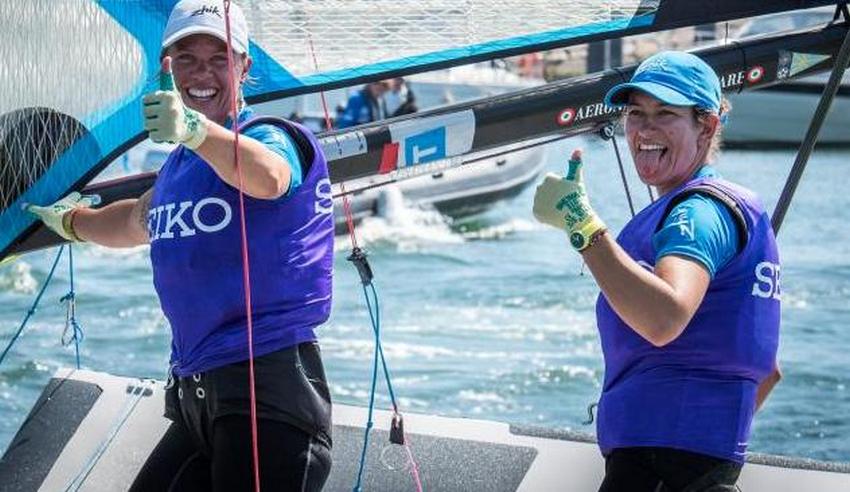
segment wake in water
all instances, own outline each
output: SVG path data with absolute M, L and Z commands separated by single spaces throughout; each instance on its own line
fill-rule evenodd
M 477 220 L 464 222 L 453 227 L 465 240 L 498 240 L 515 234 L 534 230 L 540 227 L 529 220 L 518 218 L 514 218 L 502 223 L 493 224 L 486 221 Z
M 538 229 L 538 225 L 527 219 L 510 217 L 514 214 L 497 214 L 499 218 L 494 218 L 493 214 L 458 220 L 445 216 L 428 204 L 415 204 L 408 202 L 396 185 L 389 185 L 382 189 L 378 198 L 376 216 L 364 218 L 355 228 L 359 244 L 377 247 L 387 247 L 402 253 L 412 253 L 419 252 L 425 247 L 439 245 L 457 245 L 468 241 L 485 240 L 497 240 L 517 234 Z M 349 250 L 350 246 L 347 236 L 338 236 L 335 248 L 337 252 Z
M 37 286 L 37 282 L 32 273 L 32 268 L 30 264 L 23 261 L 19 261 L 7 267 L 0 269 L 0 291 L 10 291 L 21 294 L 31 294 L 35 293 Z
M 378 199 L 377 216 L 364 218 L 355 228 L 360 246 L 389 247 L 401 252 L 418 252 L 423 246 L 445 244 L 460 244 L 464 239 L 451 230 L 451 220 L 432 208 L 412 205 L 406 202 L 399 188 L 392 184 L 382 189 Z M 345 251 L 351 248 L 347 235 L 337 237 L 335 251 Z

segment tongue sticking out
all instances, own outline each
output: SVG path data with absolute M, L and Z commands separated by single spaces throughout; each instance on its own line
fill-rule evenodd
M 655 149 L 651 150 L 641 150 L 637 152 L 634 159 L 636 167 L 640 176 L 646 178 L 650 178 L 659 173 L 660 170 L 667 164 L 666 159 L 667 153 L 666 149 Z

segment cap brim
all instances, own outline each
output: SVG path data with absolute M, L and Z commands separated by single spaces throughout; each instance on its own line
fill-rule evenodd
M 666 104 L 677 106 L 693 106 L 696 104 L 685 96 L 678 92 L 664 85 L 648 81 L 646 82 L 624 83 L 611 88 L 605 97 L 605 104 L 611 107 L 621 107 L 628 104 L 629 95 L 632 91 L 637 90 L 644 92 Z
M 226 35 L 216 31 L 206 26 L 199 26 L 195 25 L 186 27 L 177 31 L 163 41 L 162 46 L 162 50 L 164 50 L 180 40 L 189 36 L 197 34 L 205 34 L 213 36 L 226 43 L 227 42 Z M 238 43 L 233 43 L 233 50 L 238 53 L 242 54 L 247 52 L 247 47 L 243 47 Z

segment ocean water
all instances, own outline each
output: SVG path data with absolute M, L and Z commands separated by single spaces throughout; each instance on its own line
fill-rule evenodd
M 583 425 L 587 406 L 597 398 L 604 372 L 593 310 L 598 289 L 561 233 L 537 224 L 531 216 L 532 188 L 513 200 L 501 203 L 488 214 L 463 223 L 450 223 L 431 210 L 409 209 L 394 217 L 367 220 L 357 229 L 362 242 L 368 249 L 381 302 L 383 342 L 403 411 L 541 425 L 592 432 L 594 427 Z M 780 360 L 785 376 L 755 420 L 750 451 L 850 462 L 850 301 L 850 197 L 844 180 L 850 151 L 815 151 L 780 234 L 783 302 Z M 152 286 L 147 249 L 113 250 L 86 245 L 75 247 L 77 316 L 85 332 L 81 355 L 83 368 L 125 375 L 164 378 L 167 366 L 170 335 Z M 74 348 L 60 345 L 65 312 L 58 299 L 68 291 L 68 261 L 63 261 L 36 314 L 0 370 L 0 449 L 4 449 L 56 368 L 74 365 Z M 338 238 L 333 317 L 319 332 L 333 397 L 338 402 L 365 406 L 368 396 L 373 339 L 356 271 L 345 259 L 349 248 L 346 237 Z M 611 144 L 595 138 L 575 138 L 550 146 L 547 170 L 561 172 L 572 147 L 584 146 L 589 195 L 598 213 L 617 231 L 630 215 Z M 3 346 L 23 319 L 56 253 L 52 250 L 33 254 L 0 269 L 0 342 Z M 757 191 L 772 211 L 794 158 L 793 151 L 725 151 L 717 165 L 722 174 Z M 626 166 L 631 193 L 639 209 L 648 203 L 646 188 L 639 183 L 626 156 Z M 377 405 L 388 406 L 385 389 L 381 386 Z

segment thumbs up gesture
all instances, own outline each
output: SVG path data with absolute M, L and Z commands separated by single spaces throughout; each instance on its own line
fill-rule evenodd
M 198 148 L 206 138 L 208 121 L 204 115 L 185 106 L 178 90 L 176 89 L 171 68 L 171 58 L 167 56 L 162 59 L 160 78 L 160 89 L 143 97 L 143 105 L 144 129 L 148 131 L 152 141 L 159 143 L 163 142 L 180 143 L 193 150 Z
M 587 196 L 582 174 L 582 153 L 581 149 L 575 149 L 570 159 L 566 176 L 560 176 L 550 173 L 545 176 L 543 182 L 537 187 L 534 199 L 533 212 L 536 219 L 541 222 L 566 231 L 569 235 L 571 244 L 576 250 L 581 251 L 588 247 L 596 236 L 605 231 L 606 227 L 593 210 Z

